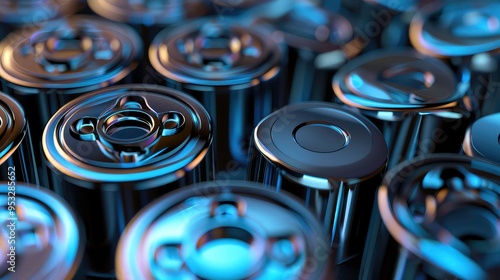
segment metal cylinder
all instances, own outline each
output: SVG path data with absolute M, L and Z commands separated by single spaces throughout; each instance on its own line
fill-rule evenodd
M 199 100 L 210 113 L 216 125 L 215 145 L 217 157 L 218 178 L 244 178 L 247 155 L 248 140 L 255 125 L 275 108 L 279 108 L 283 102 L 281 82 L 281 53 L 277 44 L 267 38 L 268 34 L 259 29 L 240 26 L 236 23 L 220 23 L 215 19 L 202 19 L 171 29 L 165 29 L 155 39 L 149 51 L 149 57 L 153 67 L 166 81 L 167 86 L 187 93 Z
M 15 170 L 17 180 L 30 184 L 39 186 L 39 179 L 35 162 L 28 123 L 23 109 L 19 103 L 14 99 L 5 94 L 0 92 L 0 181 L 7 181 L 11 170 Z
M 388 172 L 378 192 L 378 204 L 383 223 L 377 235 L 369 236 L 366 242 L 376 244 L 367 256 L 378 261 L 378 266 L 363 268 L 361 279 L 496 279 L 500 272 L 500 231 L 498 227 L 500 220 L 500 168 L 488 162 L 463 156 L 447 154 L 420 157 L 410 162 L 403 163 Z M 389 238 L 380 238 L 388 233 Z
M 471 127 L 467 131 L 463 144 L 463 150 L 466 155 L 479 158 L 484 158 L 497 163 L 500 164 L 500 113 L 497 113 L 483 117 L 473 123 Z
M 369 221 L 370 211 L 374 198 L 376 189 L 380 183 L 387 162 L 387 147 L 380 131 L 364 117 L 348 109 L 327 102 L 308 102 L 286 106 L 270 115 L 260 122 L 253 132 L 251 149 L 249 153 L 249 165 L 247 179 L 264 183 L 268 188 L 278 191 L 284 190 L 298 196 L 308 208 L 314 211 L 317 217 L 323 224 L 323 229 L 330 239 L 330 243 L 336 254 L 337 263 L 341 263 L 359 255 L 362 250 Z
M 80 279 L 81 265 L 84 248 L 84 232 L 79 220 L 70 207 L 62 198 L 47 189 L 16 183 L 17 170 L 11 172 L 9 181 L 0 182 L 0 215 L 2 219 L 0 251 L 0 279 L 52 279 L 56 280 L 75 279 Z
M 48 21 L 73 14 L 83 8 L 83 0 L 6 0 L 0 2 L 0 40 L 7 36 L 11 32 L 18 28 L 25 30 L 37 26 L 43 25 Z
M 343 67 L 333 79 L 333 86 L 336 96 L 346 105 L 359 111 L 376 123 L 386 139 L 390 152 L 389 168 L 401 161 L 419 155 L 435 152 L 460 152 L 461 142 L 465 134 L 467 123 L 461 120 L 468 115 L 458 106 L 465 94 L 467 84 L 457 80 L 454 74 L 448 66 L 437 59 L 405 49 L 395 50 L 377 50 L 363 55 L 353 60 Z
M 137 64 L 137 60 L 142 54 L 142 46 L 138 35 L 129 27 L 90 16 L 75 16 L 48 22 L 42 26 L 12 33 L 2 41 L 0 48 L 0 74 L 4 91 L 18 100 L 25 107 L 26 116 L 30 120 L 32 137 L 37 140 L 34 144 L 34 152 L 38 163 L 42 163 L 40 141 L 44 127 L 49 119 L 62 105 L 84 93 L 99 89 L 120 82 L 131 82 L 130 74 Z
M 117 279 L 297 279 L 335 279 L 332 257 L 320 226 L 308 210 L 292 197 L 263 189 L 259 184 L 242 181 L 217 181 L 197 184 L 160 198 L 143 209 L 127 227 L 120 239 L 116 257 Z
M 114 277 L 113 265 L 115 248 L 120 234 L 129 220 L 144 206 L 158 196 L 192 183 L 206 180 L 213 177 L 212 157 L 210 147 L 212 139 L 212 127 L 210 117 L 204 108 L 192 98 L 180 92 L 159 86 L 141 85 L 125 85 L 111 87 L 81 96 L 61 108 L 51 119 L 45 129 L 42 142 L 47 162 L 53 172 L 53 186 L 74 208 L 82 218 L 87 230 L 87 253 L 90 263 L 89 276 L 109 278 Z

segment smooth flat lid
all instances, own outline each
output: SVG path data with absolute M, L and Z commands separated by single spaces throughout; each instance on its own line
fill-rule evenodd
M 469 132 L 469 136 L 466 140 L 467 149 L 469 156 L 476 156 L 481 157 L 500 163 L 500 113 L 485 116 L 474 122 Z

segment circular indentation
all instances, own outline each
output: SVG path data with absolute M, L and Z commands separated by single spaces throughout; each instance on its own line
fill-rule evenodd
M 184 262 L 181 257 L 180 251 L 178 246 L 172 245 L 164 245 L 156 249 L 154 256 L 156 263 L 163 269 L 171 271 L 180 270 Z
M 270 257 L 275 260 L 287 266 L 292 264 L 297 261 L 298 255 L 293 239 L 291 237 L 287 238 L 283 238 L 279 239 L 272 243 L 270 253 Z
M 497 227 L 498 217 L 490 211 L 486 209 L 471 205 L 472 206 L 457 208 L 446 214 L 446 216 L 442 218 L 442 225 L 455 237 L 465 242 L 472 241 L 490 240 L 496 238 L 499 234 Z
M 117 140 L 122 141 L 139 139 L 144 137 L 151 133 L 154 126 L 151 117 L 147 113 L 138 111 L 122 111 L 112 115 L 104 122 L 104 132 L 110 137 Z
M 319 124 L 306 124 L 297 129 L 294 135 L 296 142 L 303 148 L 313 152 L 324 153 L 335 152 L 345 147 L 349 142 L 349 135 L 343 130 L 337 126 L 330 124 Z

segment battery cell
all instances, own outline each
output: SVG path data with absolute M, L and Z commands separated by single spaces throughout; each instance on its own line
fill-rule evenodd
M 216 181 L 197 184 L 160 198 L 143 209 L 127 227 L 120 239 L 116 255 L 117 279 L 237 279 L 335 279 L 334 270 L 329 247 L 319 224 L 307 209 L 296 200 L 287 195 L 263 189 L 259 184 L 242 181 Z
M 337 262 L 341 263 L 361 254 L 369 222 L 370 210 L 373 203 L 376 189 L 380 183 L 387 161 L 387 147 L 380 131 L 364 117 L 355 112 L 327 102 L 306 102 L 289 105 L 268 116 L 255 128 L 252 138 L 247 179 L 263 183 L 269 188 L 279 192 L 283 190 L 298 196 L 306 206 L 313 210 L 317 217 L 323 224 L 323 229 L 330 239 L 331 246 L 335 249 Z
M 159 196 L 186 185 L 212 178 L 213 168 L 210 145 L 212 141 L 212 125 L 208 113 L 197 101 L 185 94 L 159 86 L 141 85 L 125 85 L 112 87 L 84 95 L 67 104 L 52 117 L 45 129 L 42 141 L 47 162 L 53 172 L 53 186 L 74 208 L 82 218 L 87 230 L 87 254 L 90 265 L 87 276 L 113 278 L 114 251 L 120 234 L 129 220 L 144 206 Z
M 483 117 L 473 123 L 472 125 L 467 131 L 463 144 L 463 150 L 466 155 L 473 157 L 484 158 L 497 163 L 500 163 L 500 113 L 493 114 Z

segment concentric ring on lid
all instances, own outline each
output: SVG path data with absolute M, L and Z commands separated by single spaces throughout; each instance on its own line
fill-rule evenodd
M 229 25 L 214 19 L 201 19 L 173 28 L 169 28 L 159 33 L 153 42 L 149 50 L 149 59 L 155 70 L 165 77 L 172 80 L 190 84 L 213 86 L 230 86 L 257 82 L 275 77 L 280 70 L 279 66 L 281 53 L 275 42 L 268 39 L 266 33 L 258 29 L 239 26 L 235 24 Z
M 464 150 L 466 154 L 473 157 L 477 156 L 500 163 L 500 113 L 493 114 L 483 117 L 473 123 L 473 124 L 467 133 L 464 142 Z
M 111 87 L 84 95 L 62 107 L 49 121 L 44 131 L 42 142 L 44 153 L 51 167 L 72 178 L 93 182 L 132 182 L 152 179 L 171 180 L 196 167 L 206 154 L 212 140 L 212 127 L 210 117 L 205 109 L 194 99 L 178 91 L 159 86 L 145 85 L 124 85 Z
M 50 21 L 40 27 L 32 28 L 28 30 L 20 30 L 11 34 L 2 41 L 2 47 L 0 55 L 0 76 L 9 83 L 28 87 L 56 89 L 67 89 L 108 83 L 122 79 L 136 67 L 138 59 L 142 53 L 142 44 L 140 38 L 134 30 L 127 26 L 90 16 L 73 16 L 67 18 Z
M 32 23 L 45 23 L 46 20 L 53 19 L 60 16 L 66 16 L 74 13 L 83 8 L 83 3 L 79 0 L 5 0 L 0 2 L 0 22 L 5 23 L 19 24 Z
M 14 153 L 25 137 L 27 129 L 27 122 L 24 113 L 24 111 L 20 104 L 14 99 L 4 93 L 0 92 L 0 164 L 2 164 L 9 158 L 12 153 Z
M 339 70 L 333 79 L 332 85 L 336 95 L 343 103 L 356 108 L 366 110 L 391 112 L 424 111 L 451 108 L 457 105 L 457 101 L 463 97 L 465 91 L 459 90 L 461 85 L 457 86 L 457 80 L 449 67 L 439 60 L 410 50 L 377 50 L 355 58 Z
M 425 6 L 419 10 L 412 20 L 410 27 L 410 37 L 412 44 L 418 51 L 432 55 L 439 56 L 467 56 L 497 50 L 500 46 L 500 3 L 495 1 L 483 0 L 460 0 L 458 1 L 437 1 Z
M 500 268 L 498 257 L 500 250 L 500 176 L 500 168 L 486 161 L 451 154 L 416 157 L 412 162 L 404 162 L 388 172 L 378 192 L 378 204 L 382 219 L 389 232 L 398 243 L 413 254 L 461 279 L 485 279 L 489 271 Z
M 64 200 L 54 193 L 46 189 L 29 186 L 18 183 L 14 186 L 3 181 L 0 185 L 0 215 L 3 222 L 0 231 L 0 261 L 0 278 L 6 278 L 14 274 L 16 279 L 72 279 L 78 269 L 83 256 L 85 235 L 77 217 Z M 15 273 L 8 270 L 12 247 L 15 247 L 14 254 Z M 9 208 L 8 202 L 15 201 L 15 209 Z M 15 191 L 15 200 L 10 199 Z M 15 230 L 14 236 L 11 230 Z
M 243 181 L 216 181 L 196 184 L 162 197 L 147 206 L 133 218 L 121 236 L 117 249 L 115 265 L 118 279 L 165 279 L 173 277 L 190 279 L 199 277 L 205 279 L 276 279 L 285 277 L 287 279 L 324 279 L 327 269 L 329 245 L 323 243 L 326 239 L 320 225 L 306 208 L 290 196 L 264 189 L 260 184 Z M 314 266 L 307 265 L 312 261 Z M 139 261 L 143 265 L 136 265 Z
M 379 173 L 385 166 L 387 159 L 387 147 L 380 131 L 362 115 L 333 104 L 324 102 L 308 102 L 297 104 L 289 105 L 273 113 L 260 122 L 255 129 L 252 137 L 259 151 L 269 160 L 278 166 L 294 174 L 298 174 L 353 183 L 365 180 Z

